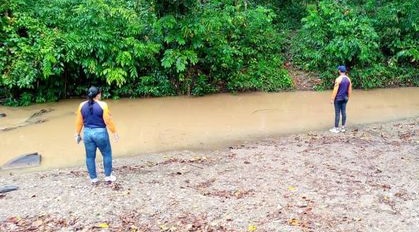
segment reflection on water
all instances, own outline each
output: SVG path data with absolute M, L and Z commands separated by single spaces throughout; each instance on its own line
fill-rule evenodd
M 269 136 L 313 130 L 326 130 L 333 125 L 333 107 L 330 103 L 331 91 L 323 92 L 252 93 L 235 95 L 223 94 L 201 97 L 177 97 L 142 99 L 107 100 L 119 131 L 120 141 L 112 144 L 114 156 L 124 156 L 140 154 L 146 155 L 155 152 L 170 150 L 210 148 L 234 143 L 239 141 Z M 43 109 L 49 111 L 37 117 L 41 123 L 24 126 L 8 131 L 0 131 L 0 165 L 19 155 L 36 152 L 42 153 L 42 169 L 65 167 L 84 164 L 84 147 L 75 143 L 73 138 L 75 111 L 78 105 L 84 99 L 59 101 L 59 103 L 44 104 L 21 108 L 0 107 L 0 113 L 7 113 L 6 117 L 0 119 L 0 129 L 22 124 L 33 114 Z M 347 107 L 348 119 L 347 126 L 419 116 L 419 88 L 400 88 L 398 89 L 382 89 L 367 91 L 355 90 Z

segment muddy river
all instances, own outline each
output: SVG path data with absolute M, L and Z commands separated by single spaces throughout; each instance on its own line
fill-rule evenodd
M 152 155 L 153 153 L 171 150 L 198 149 L 208 149 L 232 145 L 243 141 L 284 134 L 316 130 L 327 130 L 333 126 L 334 114 L 333 105 L 330 104 L 330 91 L 321 92 L 299 91 L 297 92 L 271 93 L 221 94 L 202 97 L 171 97 L 159 98 L 107 100 L 120 136 L 120 141 L 116 143 L 112 142 L 114 157 L 137 155 Z M 16 108 L 0 106 L 0 113 L 5 113 L 7 117 L 0 117 L 0 166 L 19 155 L 37 152 L 43 156 L 41 166 L 30 170 L 35 170 L 67 167 L 84 164 L 84 148 L 82 144 L 77 145 L 73 139 L 75 112 L 78 105 L 83 99 L 62 100 L 57 103 L 39 104 L 27 107 Z M 398 89 L 355 90 L 347 108 L 348 119 L 347 127 L 376 122 L 381 122 L 419 116 L 419 88 L 396 88 Z

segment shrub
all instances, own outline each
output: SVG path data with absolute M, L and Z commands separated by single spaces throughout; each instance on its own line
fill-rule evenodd
M 337 74 L 336 69 L 337 65 L 346 64 L 350 70 L 355 70 L 362 75 L 362 69 L 370 67 L 379 62 L 382 58 L 379 48 L 379 38 L 372 25 L 372 21 L 364 15 L 360 15 L 357 11 L 343 2 L 339 2 L 330 0 L 326 0 L 320 2 L 317 8 L 310 10 L 309 15 L 303 19 L 303 26 L 292 45 L 294 63 L 305 69 L 320 72 L 323 79 L 323 85 L 319 88 L 329 88 Z M 355 87 L 375 87 L 375 82 L 364 79 L 360 79 L 359 75 L 352 76 Z

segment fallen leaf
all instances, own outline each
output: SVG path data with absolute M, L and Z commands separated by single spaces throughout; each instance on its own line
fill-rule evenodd
M 254 225 L 250 224 L 249 226 L 248 224 L 248 230 L 249 232 L 253 232 L 256 231 L 257 227 Z
M 19 222 L 22 218 L 19 216 L 14 216 L 16 217 L 11 217 L 7 219 L 8 222 L 15 223 Z
M 106 223 L 101 223 L 95 226 L 97 228 L 109 228 L 109 225 Z
M 299 224 L 299 220 L 295 218 L 291 218 L 293 219 L 290 219 L 288 223 L 290 224 L 288 225 L 294 226 L 298 226 Z
M 43 224 L 45 223 L 41 220 L 36 220 L 38 221 L 34 221 L 32 224 L 33 227 L 39 227 Z
M 290 191 L 296 191 L 297 189 L 297 188 L 293 186 L 289 186 L 288 189 Z
M 160 225 L 160 230 L 162 231 L 166 231 L 170 228 L 168 226 L 164 225 Z

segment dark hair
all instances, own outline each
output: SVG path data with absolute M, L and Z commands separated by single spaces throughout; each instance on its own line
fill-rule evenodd
M 94 101 L 93 99 L 100 93 L 101 93 L 100 89 L 94 86 L 91 86 L 88 91 L 88 95 L 87 93 L 88 98 L 89 110 L 92 115 L 93 113 L 93 107 Z

